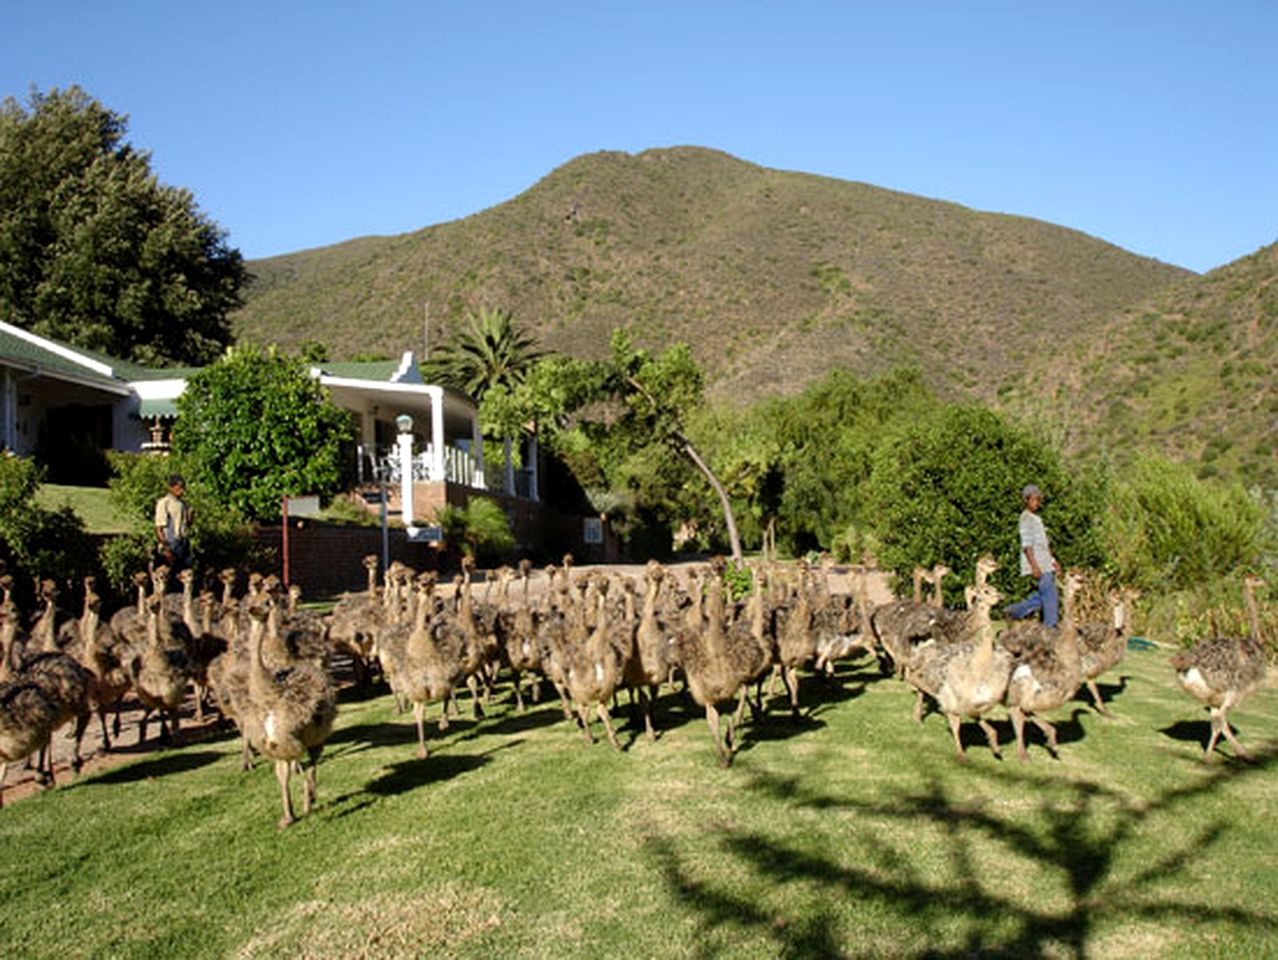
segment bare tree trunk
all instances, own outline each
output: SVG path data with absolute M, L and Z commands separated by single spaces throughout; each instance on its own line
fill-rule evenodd
M 739 564 L 744 560 L 734 515 L 729 498 L 724 487 L 688 440 L 681 434 L 675 434 L 685 453 L 703 474 L 719 498 L 725 521 L 733 560 Z
M 676 430 L 671 434 L 683 451 L 703 474 L 719 498 L 725 521 L 733 560 L 739 564 L 744 560 L 734 515 L 729 498 L 724 487 L 705 461 L 701 457 L 688 439 L 681 431 Z M 656 412 L 660 406 L 650 392 L 635 377 L 627 376 L 626 380 L 630 386 L 644 396 Z

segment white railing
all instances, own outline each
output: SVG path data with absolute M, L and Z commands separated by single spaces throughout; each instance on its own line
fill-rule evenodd
M 436 476 L 432 447 L 428 444 L 412 457 L 412 474 L 414 482 L 438 482 L 442 480 L 452 483 L 480 489 L 488 489 L 476 459 L 467 450 L 445 445 L 443 453 L 443 476 Z M 397 447 L 377 449 L 360 447 L 360 481 L 367 482 L 382 479 L 391 484 L 400 483 L 402 478 L 401 459 Z

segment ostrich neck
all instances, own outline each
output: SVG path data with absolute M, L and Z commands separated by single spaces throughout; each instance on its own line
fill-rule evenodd
M 1261 635 L 1258 606 L 1255 597 L 1253 584 L 1249 581 L 1244 581 L 1244 601 L 1249 624 L 1250 634 L 1253 639 L 1259 639 Z
M 38 626 L 38 633 L 41 639 L 41 647 L 44 652 L 57 652 L 56 636 L 54 628 L 55 622 L 55 609 L 53 601 L 49 600 L 46 604 L 46 608 Z
M 270 675 L 262 658 L 262 642 L 265 624 L 255 616 L 250 623 L 248 634 L 249 658 L 249 685 L 252 698 L 260 703 L 271 690 Z
M 973 623 L 977 631 L 978 646 L 973 661 L 974 669 L 978 671 L 987 671 L 992 663 L 994 651 L 994 634 L 988 601 L 978 601 L 973 613 Z
M 86 660 L 97 654 L 99 647 L 97 635 L 100 618 L 97 607 L 86 604 L 86 609 L 81 624 L 82 638 Z
M 1074 613 L 1074 589 L 1068 586 L 1062 593 L 1062 616 L 1058 641 L 1058 650 L 1061 662 L 1074 671 L 1080 667 L 1080 657 L 1077 642 L 1077 634 Z

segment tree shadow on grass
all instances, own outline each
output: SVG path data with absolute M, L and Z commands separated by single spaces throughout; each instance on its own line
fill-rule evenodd
M 187 751 L 156 756 L 150 759 L 120 766 L 85 779 L 81 782 L 86 786 L 135 782 L 195 770 L 212 764 L 222 759 L 226 754 L 216 751 Z
M 981 771 L 995 797 L 1042 795 L 1035 807 L 953 799 L 942 780 L 934 776 L 912 793 L 870 802 L 836 796 L 800 778 L 755 773 L 742 787 L 783 808 L 848 813 L 840 820 L 852 834 L 839 850 L 857 849 L 856 859 L 828 853 L 810 838 L 783 841 L 762 830 L 719 827 L 713 839 L 722 855 L 710 872 L 704 852 L 684 857 L 673 839 L 653 834 L 643 848 L 677 901 L 696 910 L 699 930 L 688 940 L 697 958 L 736 953 L 742 941 L 764 941 L 781 957 L 842 956 L 857 952 L 842 940 L 850 900 L 857 914 L 900 925 L 901 940 L 878 945 L 887 954 L 905 955 L 909 944 L 927 944 L 912 955 L 931 957 L 1089 955 L 1099 926 L 1120 919 L 1181 928 L 1198 923 L 1227 923 L 1261 940 L 1276 920 L 1266 903 L 1218 905 L 1179 889 L 1192 883 L 1204 855 L 1218 844 L 1229 844 L 1234 821 L 1228 812 L 1207 814 L 1186 804 L 1232 780 L 1269 774 L 1278 763 L 1278 750 L 1270 749 L 1249 765 L 1221 767 L 1193 783 L 1139 799 L 1090 781 L 1067 782 L 1004 766 Z M 1133 862 L 1125 848 L 1143 841 L 1142 828 L 1154 814 L 1187 821 L 1153 862 Z M 1043 875 L 1036 886 L 1053 890 L 1052 896 L 1018 895 L 1005 881 L 1019 869 Z M 794 883 L 812 891 L 798 908 L 765 892 L 789 890 Z M 1003 862 L 999 875 L 986 880 L 992 856 Z M 936 870 L 937 844 L 948 869 Z

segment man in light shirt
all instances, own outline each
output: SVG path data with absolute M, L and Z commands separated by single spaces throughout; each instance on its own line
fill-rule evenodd
M 193 514 L 190 507 L 183 498 L 185 487 L 184 477 L 174 473 L 168 479 L 168 493 L 157 501 L 155 511 L 155 528 L 160 552 L 173 575 L 191 565 L 189 535 Z
M 1061 568 L 1051 552 L 1049 540 L 1039 512 L 1042 502 L 1042 493 L 1036 484 L 1029 484 L 1022 489 L 1024 508 L 1019 518 L 1020 560 L 1020 574 L 1034 578 L 1036 588 L 1021 601 L 1006 608 L 1004 612 L 1009 619 L 1024 619 L 1041 610 L 1043 625 L 1056 628 L 1059 617 L 1059 604 L 1055 579 Z

